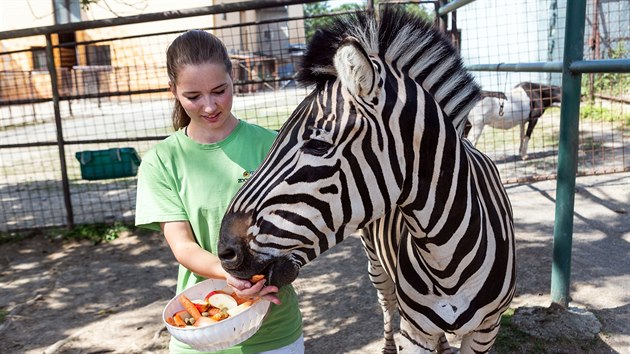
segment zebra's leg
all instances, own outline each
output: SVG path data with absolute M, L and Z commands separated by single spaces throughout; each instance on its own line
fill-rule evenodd
M 455 354 L 458 352 L 452 348 L 449 343 L 447 339 L 445 334 L 442 334 L 439 339 L 438 344 L 437 353 L 446 354 Z
M 378 300 L 383 312 L 384 340 L 385 340 L 382 352 L 384 354 L 393 354 L 397 353 L 393 326 L 394 316 L 397 305 L 395 286 L 392 280 L 384 271 L 383 267 L 379 264 L 370 263 L 369 272 L 370 278 L 377 290 Z
M 463 336 L 460 351 L 461 354 L 488 353 L 491 349 L 494 343 L 500 327 L 499 318 L 493 318 L 486 320 L 478 329 Z
M 453 354 L 454 352 L 451 348 L 444 334 L 431 336 L 426 334 L 415 328 L 406 319 L 401 318 L 400 330 L 401 336 L 398 346 L 398 354 L 421 354 L 436 353 Z
M 385 341 L 382 351 L 383 354 L 395 354 L 397 353 L 393 327 L 393 322 L 397 304 L 395 289 L 395 284 L 385 271 L 376 253 L 374 246 L 373 238 L 376 231 L 373 227 L 372 229 L 365 229 L 360 231 L 365 251 L 369 260 L 368 269 L 369 277 L 377 292 L 378 300 L 383 312 L 384 336 Z

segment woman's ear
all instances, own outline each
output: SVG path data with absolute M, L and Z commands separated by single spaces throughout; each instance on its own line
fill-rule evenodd
M 169 88 L 171 92 L 175 97 L 176 95 L 176 86 L 171 82 L 173 81 L 169 81 Z

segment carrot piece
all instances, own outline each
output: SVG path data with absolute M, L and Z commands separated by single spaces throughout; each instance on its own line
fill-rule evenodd
M 197 321 L 200 316 L 201 318 L 201 314 L 194 304 L 192 303 L 188 297 L 183 294 L 178 298 L 179 301 L 187 312 Z
M 177 327 L 178 326 L 175 322 L 175 321 L 172 317 L 168 317 L 167 316 L 166 321 L 169 325 Z
M 250 280 L 252 283 L 256 283 L 261 280 L 265 279 L 265 276 L 263 275 L 255 275 L 253 276 L 252 276 Z
M 181 318 L 179 314 L 175 314 L 172 319 L 174 320 L 175 326 L 180 327 L 186 327 L 186 325 L 185 321 Z

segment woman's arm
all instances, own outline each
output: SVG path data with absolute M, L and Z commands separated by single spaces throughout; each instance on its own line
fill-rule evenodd
M 161 223 L 161 227 L 167 241 L 177 261 L 182 265 L 194 273 L 206 278 L 226 279 L 227 273 L 221 266 L 219 258 L 215 255 L 201 248 L 195 240 L 190 224 L 186 221 L 175 221 L 171 222 Z
M 273 294 L 278 292 L 278 288 L 274 286 L 264 286 L 265 281 L 261 280 L 254 284 L 246 280 L 235 278 L 228 274 L 222 267 L 219 258 L 210 252 L 203 249 L 199 245 L 195 240 L 190 224 L 186 221 L 169 222 L 161 223 L 161 228 L 170 247 L 177 261 L 192 272 L 205 278 L 225 279 L 228 285 L 233 288 L 238 296 L 244 298 L 256 298 L 260 297 L 280 305 L 280 300 Z

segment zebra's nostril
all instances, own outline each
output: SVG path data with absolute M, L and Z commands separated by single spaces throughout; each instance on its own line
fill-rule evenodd
M 219 256 L 220 260 L 224 263 L 233 263 L 237 262 L 238 259 L 237 254 L 233 248 L 229 247 L 230 248 L 224 248 L 224 249 L 220 251 Z
M 228 271 L 233 271 L 238 269 L 242 264 L 244 260 L 244 256 L 241 248 L 242 246 L 238 243 L 233 241 L 231 242 L 220 242 L 218 249 L 218 256 L 221 262 L 223 268 Z

